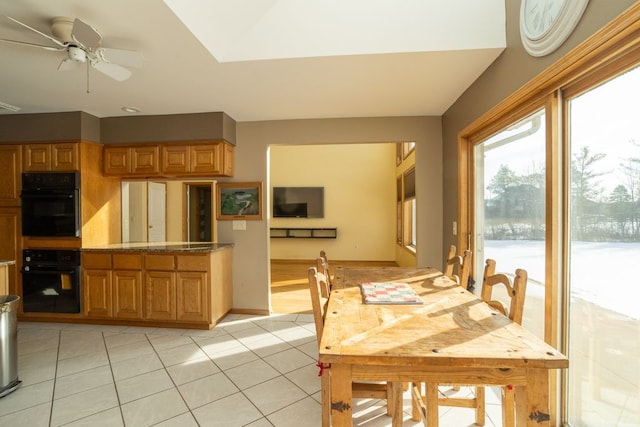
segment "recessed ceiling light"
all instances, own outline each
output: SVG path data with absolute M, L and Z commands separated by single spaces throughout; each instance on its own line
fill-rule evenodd
M 136 107 L 124 106 L 126 107 L 122 107 L 122 110 L 128 113 L 137 113 L 141 112 L 141 109 Z

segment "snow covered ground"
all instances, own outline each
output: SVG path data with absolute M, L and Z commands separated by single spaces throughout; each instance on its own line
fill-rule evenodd
M 635 267 L 640 263 L 640 243 L 586 242 L 572 242 L 569 273 L 572 299 L 579 298 L 624 315 L 636 320 L 640 319 L 640 304 L 635 296 L 640 283 Z M 527 294 L 544 295 L 542 285 L 544 277 L 544 241 L 508 241 L 486 240 L 484 253 L 481 259 L 492 258 L 497 261 L 497 268 L 499 272 L 513 273 L 517 267 L 527 270 L 529 277 Z M 481 276 L 475 279 L 481 283 Z

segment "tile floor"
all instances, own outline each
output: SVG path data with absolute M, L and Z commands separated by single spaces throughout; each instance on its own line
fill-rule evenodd
M 264 317 L 230 315 L 212 330 L 196 330 L 18 322 L 18 373 L 22 383 L 20 388 L 0 400 L 0 426 L 110 426 L 187 426 L 320 427 L 320 383 L 316 369 L 317 345 L 312 315 L 287 314 Z M 369 427 L 391 426 L 391 419 L 385 415 L 384 402 L 359 398 L 354 404 L 354 425 Z M 446 427 L 473 426 L 473 410 L 440 408 L 440 425 Z M 500 426 L 500 404 L 494 389 L 487 393 L 487 427 Z M 421 426 L 411 420 L 411 403 L 408 391 L 404 399 L 404 426 Z

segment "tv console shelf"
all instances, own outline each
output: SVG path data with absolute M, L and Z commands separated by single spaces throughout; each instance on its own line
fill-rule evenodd
M 270 238 L 337 238 L 337 228 L 270 228 Z

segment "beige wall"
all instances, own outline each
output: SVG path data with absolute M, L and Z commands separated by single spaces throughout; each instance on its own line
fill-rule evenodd
M 322 228 L 337 227 L 339 236 L 335 239 L 270 239 L 271 259 L 315 259 L 323 248 L 330 258 L 336 260 L 366 260 L 393 261 L 395 257 L 395 143 L 380 144 L 342 144 L 295 146 L 273 145 L 270 151 L 270 187 L 263 190 L 269 193 L 274 186 L 324 186 L 324 218 L 271 218 L 271 227 L 311 227 Z M 267 214 L 271 215 L 271 202 L 266 207 Z
M 300 120 L 257 122 L 238 122 L 237 127 L 237 144 L 235 152 L 235 176 L 233 181 L 263 181 L 265 190 L 270 188 L 268 168 L 268 154 L 270 146 L 322 144 L 343 144 L 412 141 L 416 141 L 416 170 L 418 202 L 418 251 L 417 262 L 419 266 L 440 265 L 442 257 L 442 211 L 441 207 L 442 193 L 442 158 L 441 123 L 439 117 L 394 117 L 390 118 L 367 118 Z M 246 231 L 232 230 L 231 221 L 223 221 L 218 224 L 219 241 L 234 243 L 234 298 L 233 307 L 237 309 L 266 310 L 269 306 L 269 272 L 270 244 L 269 233 L 270 221 L 267 217 L 268 199 L 263 208 L 264 219 L 260 221 L 247 221 Z
M 444 248 L 457 243 L 457 237 L 452 234 L 452 222 L 457 219 L 457 176 L 458 172 L 457 149 L 457 135 L 459 131 L 558 60 L 573 48 L 586 39 L 637 1 L 631 0 L 590 0 L 586 10 L 576 29 L 565 43 L 554 53 L 546 57 L 538 58 L 529 56 L 522 45 L 519 33 L 519 19 L 520 1 L 506 1 L 506 15 L 507 47 L 503 53 L 465 92 L 447 111 L 442 117 L 443 135 L 444 196 L 443 213 L 444 222 L 443 239 Z

